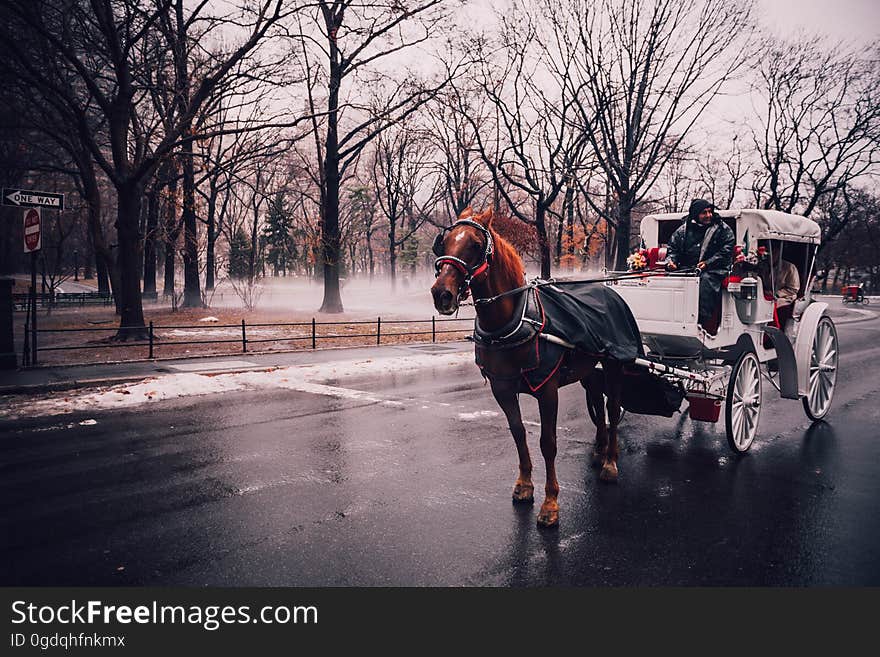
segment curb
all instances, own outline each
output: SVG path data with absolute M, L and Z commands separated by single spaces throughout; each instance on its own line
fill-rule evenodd
M 164 375 L 158 372 L 125 376 L 70 380 L 72 381 L 26 384 L 0 387 L 0 395 L 10 395 L 71 390 L 88 387 L 100 387 L 139 382 Z M 284 366 L 274 365 L 243 368 L 234 368 L 200 371 L 195 373 L 205 376 L 215 376 L 223 374 L 237 374 L 247 372 L 271 371 Z
M 106 386 L 145 380 L 155 375 L 149 374 L 138 376 L 131 376 L 109 377 L 90 379 L 83 379 L 67 381 L 12 385 L 0 387 L 0 395 L 11 395 L 60 391 L 86 387 Z

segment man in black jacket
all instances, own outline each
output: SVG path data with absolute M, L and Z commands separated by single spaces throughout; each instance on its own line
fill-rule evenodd
M 733 232 L 715 212 L 715 205 L 703 199 L 696 199 L 691 202 L 686 221 L 671 236 L 667 249 L 667 270 L 696 269 L 700 271 L 700 282 L 698 322 L 705 329 L 714 335 L 718 326 L 708 326 L 715 310 L 720 303 L 721 284 L 731 265 L 735 243 L 735 236 Z

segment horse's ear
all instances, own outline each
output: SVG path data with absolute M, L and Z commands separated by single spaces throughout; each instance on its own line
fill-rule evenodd
M 473 210 L 469 205 L 459 214 L 458 218 L 459 220 L 472 218 L 473 214 Z
M 473 215 L 471 218 L 475 221 L 487 228 L 489 228 L 491 225 L 493 217 L 493 212 L 491 208 L 486 210 L 481 213 Z

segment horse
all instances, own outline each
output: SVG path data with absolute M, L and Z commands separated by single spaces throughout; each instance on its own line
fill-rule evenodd
M 513 503 L 533 504 L 532 465 L 518 399 L 520 393 L 529 394 L 537 400 L 541 420 L 540 447 L 546 469 L 545 497 L 537 517 L 538 528 L 549 528 L 559 525 L 559 486 L 556 474 L 558 392 L 559 388 L 579 381 L 584 388 L 588 410 L 596 428 L 592 465 L 600 468 L 600 481 L 615 482 L 618 477 L 618 425 L 621 415 L 623 366 L 620 360 L 568 349 L 553 373 L 535 391 L 520 375 L 533 356 L 539 336 L 535 335 L 525 342 L 496 350 L 475 348 L 482 374 L 489 382 L 493 396 L 503 412 L 517 449 L 519 468 L 512 494 Z M 478 214 L 466 209 L 455 223 L 438 234 L 434 244 L 436 278 L 431 290 L 435 308 L 442 316 L 456 313 L 462 301 L 472 294 L 477 317 L 475 328 L 493 334 L 515 323 L 514 313 L 521 307 L 519 297 L 531 289 L 525 282 L 523 262 L 513 246 L 492 229 L 492 210 Z M 603 408 L 603 394 L 608 400 Z M 595 366 L 601 362 L 601 373 Z

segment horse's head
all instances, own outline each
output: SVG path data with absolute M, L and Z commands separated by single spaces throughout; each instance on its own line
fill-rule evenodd
M 437 257 L 435 261 L 436 280 L 431 289 L 435 307 L 440 314 L 449 315 L 456 312 L 461 301 L 467 298 L 472 280 L 477 276 L 486 275 L 494 249 L 494 242 L 489 229 L 492 217 L 491 209 L 479 215 L 466 210 L 452 226 L 446 228 L 434 239 L 433 252 Z

